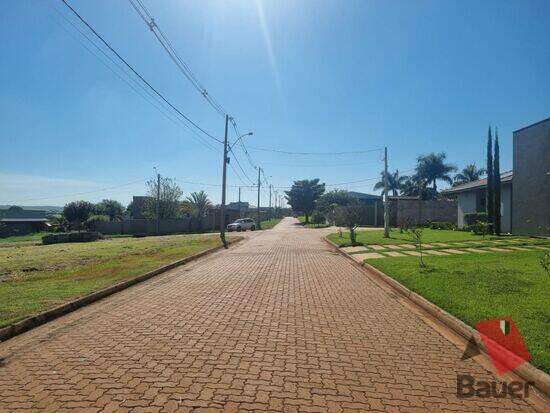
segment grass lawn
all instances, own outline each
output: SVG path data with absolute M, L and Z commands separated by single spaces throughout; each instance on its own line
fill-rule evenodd
M 364 245 L 373 244 L 383 245 L 394 244 L 404 244 L 411 243 L 411 233 L 401 233 L 396 228 L 390 231 L 390 238 L 383 238 L 384 230 L 356 231 L 357 242 Z M 425 228 L 423 231 L 422 243 L 456 241 L 464 241 L 471 240 L 482 241 L 484 237 L 465 231 L 441 230 L 437 230 Z M 337 233 L 330 234 L 327 238 L 341 247 L 346 246 L 350 246 L 351 242 L 349 236 L 349 232 L 343 232 L 341 239 Z M 499 239 L 507 239 L 513 237 L 500 236 L 502 237 L 490 236 L 486 236 L 484 240 Z
M 25 235 L 16 235 L 4 238 L 0 238 L 0 247 L 10 243 L 17 242 L 41 242 L 42 236 L 49 234 L 49 232 L 38 232 Z
M 53 307 L 73 299 L 152 270 L 174 261 L 220 245 L 219 237 L 208 235 L 175 235 L 158 237 L 109 239 L 88 243 L 73 243 L 46 245 L 32 245 L 14 242 L 0 247 L 0 328 L 20 320 L 33 314 Z
M 281 221 L 281 218 L 271 218 L 273 219 L 261 221 L 261 229 L 265 230 L 266 229 L 271 229 Z
M 531 363 L 546 372 L 550 372 L 550 279 L 540 266 L 538 261 L 543 251 L 525 251 L 496 254 L 475 254 L 438 257 L 425 257 L 428 269 L 420 269 L 417 257 L 373 259 L 368 262 L 407 287 L 472 326 L 478 321 L 506 316 L 512 317 L 523 335 L 532 357 Z
M 305 216 L 298 216 L 297 219 L 298 219 L 300 223 L 302 223 L 304 227 L 309 228 L 325 228 L 331 226 L 327 224 L 315 224 L 311 223 L 305 224 Z M 311 221 L 311 216 L 310 219 Z

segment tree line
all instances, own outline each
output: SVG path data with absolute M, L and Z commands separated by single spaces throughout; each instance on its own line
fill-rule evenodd
M 192 192 L 189 196 L 183 198 L 183 191 L 173 179 L 162 177 L 159 181 L 155 178 L 146 182 L 147 196 L 141 212 L 146 219 L 167 219 L 180 218 L 185 216 L 201 219 L 213 205 L 205 191 Z M 133 218 L 136 213 L 136 206 L 131 202 L 125 207 L 118 201 L 111 199 L 105 199 L 97 203 L 80 200 L 66 203 L 60 216 L 52 217 L 53 224 L 61 231 L 70 230 L 92 229 L 97 222 L 119 221 L 125 218 Z
M 475 163 L 468 164 L 459 172 L 453 175 L 451 173 L 459 171 L 456 166 L 447 162 L 447 156 L 445 152 L 422 155 L 417 156 L 417 164 L 414 175 L 408 176 L 402 176 L 397 169 L 392 173 L 388 171 L 388 193 L 393 196 L 403 195 L 406 196 L 419 196 L 423 199 L 435 199 L 439 196 L 437 182 L 442 181 L 450 185 L 455 186 L 478 180 L 485 176 L 487 170 L 483 168 L 478 168 Z M 381 173 L 381 180 L 376 183 L 373 188 L 375 190 L 381 190 L 384 195 L 384 180 L 385 174 L 383 170 Z
M 418 156 L 414 174 L 410 176 L 401 176 L 398 170 L 387 175 L 387 186 L 388 194 L 395 196 L 402 195 L 419 197 L 423 199 L 436 199 L 440 196 L 437 185 L 438 181 L 442 181 L 450 185 L 455 186 L 478 180 L 487 174 L 488 178 L 487 193 L 487 219 L 496 234 L 500 234 L 500 176 L 498 132 L 496 132 L 494 147 L 492 143 L 491 128 L 489 128 L 487 152 L 487 168 L 478 168 L 475 163 L 468 164 L 459 172 L 456 166 L 447 162 L 446 152 L 423 154 Z M 295 181 L 290 190 L 285 191 L 287 201 L 295 213 L 304 214 L 306 224 L 310 222 L 310 216 L 313 223 L 329 222 L 349 229 L 352 243 L 355 243 L 355 231 L 364 211 L 357 198 L 352 196 L 348 191 L 337 189 L 325 193 L 325 184 L 316 179 Z M 381 180 L 374 185 L 373 189 L 385 193 L 385 172 L 381 171 Z

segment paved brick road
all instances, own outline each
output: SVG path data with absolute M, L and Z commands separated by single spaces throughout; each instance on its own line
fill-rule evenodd
M 254 234 L 251 239 L 232 249 L 175 270 L 34 330 L 0 345 L 0 355 L 8 356 L 0 372 L 0 412 L 19 409 L 60 411 L 217 411 L 385 411 L 419 412 L 458 411 L 532 411 L 524 401 L 504 399 L 460 400 L 455 397 L 456 373 L 470 373 L 481 379 L 493 379 L 491 375 L 473 360 L 460 361 L 462 351 L 430 327 L 343 257 L 332 252 L 320 239 L 320 231 L 298 228 L 289 218 L 273 230 Z

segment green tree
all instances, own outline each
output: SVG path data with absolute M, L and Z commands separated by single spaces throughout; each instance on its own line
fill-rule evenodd
M 500 235 L 501 231 L 501 188 L 500 165 L 500 161 L 499 159 L 500 155 L 498 133 L 498 129 L 496 129 L 495 134 L 493 170 L 494 200 L 494 231 L 496 235 Z
M 194 192 L 189 195 L 191 196 L 186 197 L 186 200 L 192 208 L 193 214 L 195 217 L 199 219 L 203 217 L 207 214 L 208 209 L 212 207 L 212 202 L 208 198 L 208 196 L 205 191 L 201 190 L 200 192 Z
M 158 219 L 169 219 L 176 218 L 179 214 L 180 199 L 182 198 L 183 192 L 174 179 L 162 177 L 160 180 L 160 202 L 158 202 Z M 157 219 L 157 197 L 159 186 L 157 183 L 157 178 L 155 177 L 146 182 L 148 199 L 145 203 L 144 214 L 151 219 Z
M 95 205 L 94 209 L 95 215 L 104 215 L 108 217 L 109 221 L 116 221 L 121 220 L 124 212 L 124 208 L 122 204 L 115 200 L 109 199 L 105 199 Z
M 426 180 L 417 174 L 411 176 L 406 178 L 402 184 L 400 190 L 401 194 L 407 196 L 415 196 L 419 197 L 424 200 L 429 199 L 433 199 L 437 198 L 437 192 L 432 188 L 428 188 Z
M 479 180 L 486 173 L 486 169 L 482 168 L 477 168 L 476 164 L 472 163 L 465 166 L 462 171 L 454 176 L 454 181 L 453 186 L 460 185 L 462 184 Z
M 437 181 L 440 180 L 452 184 L 452 180 L 450 173 L 458 170 L 455 166 L 446 163 L 446 154 L 443 152 L 439 153 L 431 153 L 427 155 L 420 155 L 417 159 L 417 163 L 416 172 L 419 178 L 425 180 L 427 184 L 432 184 L 433 191 L 437 192 Z
M 352 245 L 357 245 L 356 234 L 356 230 L 361 221 L 362 216 L 364 212 L 364 207 L 361 206 L 358 201 L 354 199 L 350 205 L 344 206 L 340 206 L 336 208 L 335 217 L 336 215 L 336 225 L 345 227 L 349 230 L 350 234 L 350 240 Z
M 352 204 L 355 198 L 352 198 L 347 190 L 335 189 L 325 193 L 320 197 L 316 203 L 316 209 L 330 224 L 334 224 L 335 220 L 335 211 L 338 206 L 344 206 Z
M 488 134 L 487 147 L 487 188 L 486 195 L 487 215 L 489 224 L 494 224 L 494 178 L 492 148 L 492 138 L 491 127 L 489 126 Z
M 289 191 L 285 191 L 287 203 L 290 205 L 295 213 L 303 213 L 305 216 L 305 222 L 309 224 L 309 217 L 315 208 L 316 202 L 325 191 L 325 183 L 320 184 L 318 178 L 310 180 L 304 180 L 294 181 L 293 185 Z
M 73 228 L 80 229 L 83 223 L 87 220 L 94 210 L 94 206 L 92 203 L 85 201 L 74 201 L 65 205 L 63 211 L 63 215 Z
M 392 173 L 390 171 L 388 174 L 388 190 L 393 196 L 397 196 L 403 185 L 409 177 L 405 176 L 400 176 L 398 170 L 394 170 L 396 171 Z M 385 174 L 383 170 L 381 173 L 381 180 L 374 185 L 374 190 L 382 190 L 381 193 L 383 196 L 384 192 L 384 180 Z

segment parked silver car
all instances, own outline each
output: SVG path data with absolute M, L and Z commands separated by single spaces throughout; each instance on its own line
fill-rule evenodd
M 242 219 L 238 219 L 234 222 L 228 225 L 227 226 L 227 230 L 228 232 L 235 231 L 239 231 L 237 232 L 249 230 L 253 231 L 256 229 L 256 225 L 254 220 L 249 218 L 244 218 Z

